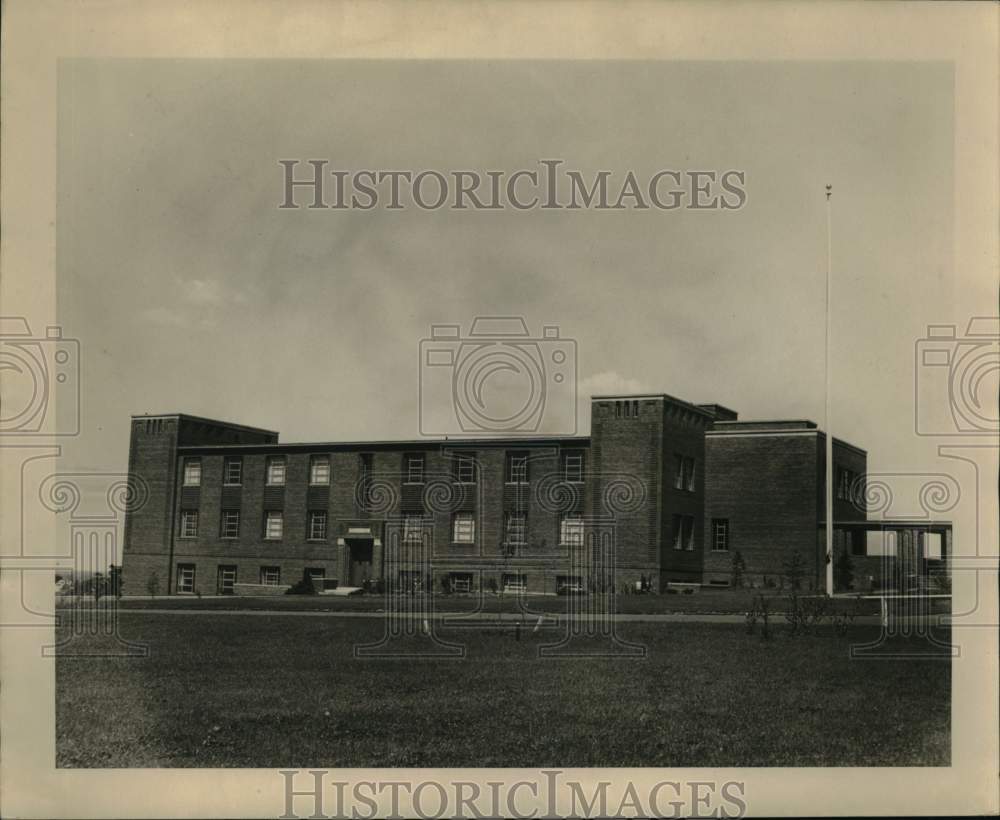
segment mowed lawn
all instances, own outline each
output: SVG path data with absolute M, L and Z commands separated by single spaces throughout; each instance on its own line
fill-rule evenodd
M 382 620 L 327 617 L 129 613 L 120 619 L 123 636 L 149 644 L 149 658 L 57 658 L 57 765 L 64 767 L 440 767 L 948 765 L 950 758 L 950 662 L 940 657 L 900 660 L 850 660 L 849 644 L 875 639 L 878 628 L 856 625 L 846 637 L 825 626 L 814 636 L 792 636 L 778 623 L 769 642 L 738 624 L 620 623 L 619 635 L 647 647 L 645 658 L 538 658 L 538 646 L 556 638 L 552 631 L 512 633 L 485 626 L 446 632 L 467 646 L 465 659 L 356 659 L 354 645 L 378 640 L 386 628 Z M 924 653 L 927 645 L 916 641 L 897 645 Z M 109 639 L 84 638 L 96 647 Z

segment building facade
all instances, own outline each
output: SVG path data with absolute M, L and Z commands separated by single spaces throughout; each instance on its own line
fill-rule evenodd
M 822 589 L 825 567 L 823 533 L 824 434 L 809 422 L 740 422 L 735 412 L 718 405 L 695 405 L 664 394 L 593 397 L 590 437 L 300 443 L 282 444 L 277 432 L 180 414 L 132 417 L 128 471 L 141 488 L 126 516 L 123 560 L 124 594 L 278 594 L 307 577 L 316 588 L 361 587 L 378 581 L 414 589 L 497 590 L 546 593 L 644 586 L 656 592 L 670 583 L 731 584 L 734 556 L 739 551 L 747 579 L 779 576 L 792 555 L 800 554 L 807 585 Z M 834 458 L 839 490 L 834 517 L 849 523 L 865 520 L 863 496 L 856 488 L 866 469 L 865 451 L 835 439 Z

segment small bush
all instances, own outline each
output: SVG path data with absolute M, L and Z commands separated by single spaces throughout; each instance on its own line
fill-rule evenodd
M 316 595 L 317 593 L 314 585 L 312 581 L 305 573 L 302 578 L 288 589 L 284 594 L 291 595 Z

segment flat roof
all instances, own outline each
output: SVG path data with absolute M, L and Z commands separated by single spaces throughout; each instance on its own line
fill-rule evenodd
M 710 418 L 714 418 L 714 414 L 703 407 L 686 401 L 665 393 L 637 393 L 635 394 L 619 394 L 599 395 L 591 396 L 591 401 L 606 400 L 628 400 L 661 399 L 679 405 Z
M 132 414 L 130 419 L 182 419 L 197 422 L 204 423 L 256 432 L 266 433 L 274 435 L 279 435 L 278 431 L 235 423 L 227 421 L 183 413 L 173 412 L 174 413 L 136 414 Z
M 740 420 L 736 421 L 715 421 L 714 429 L 706 430 L 705 437 L 722 438 L 728 437 L 777 436 L 814 435 L 825 438 L 826 433 L 818 427 L 816 423 L 809 420 Z M 865 449 L 834 436 L 833 443 L 861 454 L 868 455 Z
M 452 447 L 464 449 L 498 447 L 524 449 L 563 446 L 590 446 L 590 436 L 565 436 L 561 437 L 500 438 L 468 438 L 384 440 L 269 443 L 207 444 L 195 444 L 179 447 L 178 451 L 216 451 L 237 449 L 259 451 L 297 451 L 389 449 L 401 448 L 412 449 L 447 448 Z

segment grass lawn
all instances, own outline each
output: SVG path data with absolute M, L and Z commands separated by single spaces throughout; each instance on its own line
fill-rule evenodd
M 620 623 L 619 635 L 647 646 L 646 658 L 539 659 L 538 644 L 553 641 L 553 634 L 525 632 L 517 642 L 511 634 L 481 627 L 450 633 L 469 648 L 462 660 L 355 659 L 353 646 L 380 638 L 385 624 L 376 619 L 130 614 L 122 618 L 123 636 L 149 644 L 149 658 L 57 658 L 57 765 L 64 767 L 425 767 L 883 765 L 948 765 L 950 758 L 950 663 L 943 659 L 850 661 L 849 643 L 875 638 L 875 628 L 855 626 L 847 637 L 826 631 L 811 637 L 791 636 L 779 625 L 767 643 L 741 625 Z
M 122 598 L 117 605 L 124 609 L 190 609 L 357 611 L 376 611 L 385 608 L 385 597 L 381 595 L 335 596 L 295 596 L 282 595 L 259 597 L 218 597 L 172 596 L 153 599 L 139 598 Z M 745 613 L 759 590 L 703 589 L 695 594 L 665 594 L 619 595 L 616 599 L 616 611 L 627 614 L 684 613 Z M 503 596 L 487 593 L 483 597 L 481 607 L 487 612 L 518 612 L 521 607 L 530 612 L 559 613 L 567 610 L 567 597 L 551 595 L 531 595 L 519 598 L 511 593 Z M 470 612 L 480 606 L 478 595 L 434 595 L 434 609 L 444 612 Z M 857 614 L 878 614 L 880 605 L 876 599 L 865 599 L 857 602 L 852 598 L 839 598 L 830 602 L 831 610 L 849 611 L 856 608 Z M 790 594 L 767 589 L 764 593 L 772 602 L 772 611 L 782 611 L 787 604 Z M 936 607 L 947 603 L 947 599 L 938 599 Z

